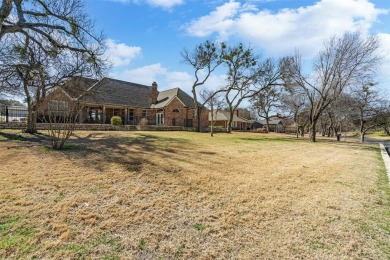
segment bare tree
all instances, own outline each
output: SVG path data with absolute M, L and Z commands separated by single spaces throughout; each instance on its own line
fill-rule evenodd
M 200 92 L 200 96 L 203 101 L 203 105 L 207 105 L 210 109 L 210 134 L 212 138 L 213 136 L 214 130 L 214 126 L 215 120 L 214 122 L 214 117 L 218 115 L 218 111 L 222 108 L 224 104 L 224 100 L 222 99 L 221 98 L 221 92 L 214 91 L 210 90 L 204 90 Z
M 390 108 L 388 101 L 389 102 L 387 99 L 387 104 L 385 105 L 384 106 L 383 110 L 378 113 L 377 118 L 378 116 L 379 126 L 383 129 L 386 134 L 390 136 Z
M 104 37 L 100 34 L 94 34 L 94 24 L 84 11 L 84 4 L 82 0 L 4 0 L 0 7 L 0 44 L 2 44 L 0 60 L 0 88 L 8 93 L 12 91 L 25 93 L 29 110 L 29 117 L 27 131 L 32 133 L 36 131 L 35 125 L 36 119 L 36 108 L 32 107 L 38 105 L 40 96 L 44 96 L 49 87 L 58 84 L 64 79 L 82 73 L 80 67 L 87 67 L 90 75 L 102 75 L 107 67 L 102 54 L 105 50 Z M 35 89 L 35 94 L 31 95 L 31 89 Z
M 271 117 L 271 113 L 275 113 L 281 107 L 282 87 L 274 85 L 276 86 L 271 86 L 265 89 L 254 96 L 250 99 L 252 109 L 256 114 L 257 116 L 266 120 L 266 128 L 269 133 L 269 122 Z
M 385 110 L 385 105 L 384 100 L 377 89 L 375 89 L 375 85 L 372 83 L 367 83 L 363 82 L 358 86 L 353 88 L 350 94 L 351 98 L 349 104 L 353 112 L 352 111 L 353 120 L 358 128 L 359 128 L 360 140 L 363 143 L 365 139 L 365 135 L 369 130 L 377 128 L 381 125 L 381 112 Z
M 197 45 L 196 48 L 190 53 L 186 48 L 181 53 L 182 58 L 184 63 L 190 65 L 194 68 L 194 72 L 195 80 L 192 86 L 192 92 L 194 100 L 195 116 L 197 123 L 197 131 L 200 131 L 201 111 L 198 101 L 197 90 L 200 86 L 204 85 L 210 76 L 214 71 L 222 62 L 221 58 L 225 47 L 225 43 L 217 44 L 206 41 L 207 42 Z
M 223 58 L 223 62 L 228 68 L 226 84 L 222 89 L 225 94 L 225 99 L 229 109 L 229 118 L 227 131 L 229 134 L 232 130 L 232 125 L 234 112 L 239 107 L 243 100 L 252 98 L 263 90 L 277 84 L 280 78 L 280 72 L 279 68 L 272 59 L 267 59 L 264 61 L 259 62 L 259 57 L 254 54 L 253 49 L 244 47 L 241 42 L 238 46 L 228 47 L 222 58 Z
M 286 111 L 292 118 L 296 127 L 296 137 L 299 138 L 299 136 L 304 137 L 305 128 L 309 121 L 309 116 L 308 101 L 306 96 L 300 88 L 292 86 L 285 87 L 285 91 L 282 97 L 282 109 Z
M 337 99 L 346 87 L 366 75 L 373 74 L 380 60 L 376 53 L 379 47 L 379 43 L 377 37 L 373 36 L 364 36 L 358 32 L 353 33 L 345 33 L 341 38 L 333 37 L 324 44 L 324 48 L 319 54 L 313 65 L 314 69 L 310 76 L 305 76 L 303 70 L 300 56 L 297 54 L 293 57 L 285 59 L 284 71 L 287 72 L 289 80 L 302 88 L 309 101 L 310 107 L 310 114 L 309 118 L 310 128 L 310 140 L 314 142 L 316 141 L 317 124 L 320 117 L 326 108 Z
M 350 104 L 351 96 L 347 93 L 342 93 L 337 100 L 336 100 L 325 109 L 321 117 L 320 116 L 322 136 L 328 136 L 326 137 L 337 136 L 343 130 L 347 130 L 352 125 L 351 114 L 351 108 Z
M 6 36 L 16 35 L 37 46 L 48 55 L 54 55 L 60 50 L 67 50 L 72 52 L 83 53 L 85 57 L 90 63 L 95 64 L 94 69 L 98 71 L 102 68 L 101 64 L 105 61 L 101 58 L 104 51 L 104 39 L 103 34 L 94 34 L 94 23 L 88 17 L 84 10 L 84 2 L 81 0 L 3 0 L 0 9 L 0 41 Z
M 26 132 L 32 133 L 36 133 L 37 112 L 41 99 L 45 96 L 46 92 L 52 88 L 60 85 L 67 81 L 70 77 L 82 75 L 92 76 L 94 74 L 90 67 L 96 66 L 87 61 L 82 53 L 72 52 L 64 50 L 59 51 L 56 55 L 47 55 L 45 51 L 35 44 L 29 43 L 29 38 L 24 38 L 12 37 L 12 41 L 4 41 L 7 43 L 0 52 L 0 69 L 0 84 L 8 87 L 25 95 L 28 108 L 28 116 Z
M 49 103 L 45 110 L 40 109 L 40 113 L 43 115 L 43 119 L 48 123 L 48 135 L 50 139 L 51 143 L 53 149 L 59 150 L 64 148 L 65 143 L 72 135 L 75 129 L 76 124 L 80 108 L 76 102 L 69 103 L 66 101 L 57 101 L 54 106 Z

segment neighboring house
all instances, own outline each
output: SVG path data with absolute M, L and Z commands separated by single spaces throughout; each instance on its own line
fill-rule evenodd
M 153 82 L 152 86 L 148 86 L 109 78 L 105 78 L 98 80 L 78 77 L 72 79 L 62 87 L 58 87 L 48 94 L 42 105 L 43 110 L 53 111 L 70 108 L 70 104 L 76 104 L 79 108 L 79 114 L 78 119 L 80 123 L 93 123 L 110 124 L 110 119 L 114 116 L 121 116 L 124 125 L 135 125 L 139 124 L 142 118 L 146 118 L 149 125 L 178 126 L 191 127 L 195 127 L 197 123 L 194 117 L 194 99 L 179 88 L 171 89 L 159 92 L 157 83 Z M 201 126 L 207 126 L 208 122 L 208 111 L 201 112 Z
M 251 120 L 246 119 L 239 116 L 238 115 L 238 110 L 234 111 L 234 112 L 232 124 L 232 129 L 241 130 L 247 130 L 251 128 L 251 124 L 252 124 Z M 230 116 L 230 114 L 228 111 L 218 110 L 214 112 L 214 119 L 213 117 L 214 122 L 214 126 L 227 128 Z M 209 119 L 211 125 L 211 112 L 209 112 Z
M 269 131 L 272 132 L 282 133 L 285 132 L 284 124 L 283 124 L 282 120 L 278 119 L 272 119 L 274 120 L 269 120 Z M 261 120 L 258 122 L 256 122 L 256 128 L 265 128 L 267 124 L 266 121 L 267 120 Z
M 23 106 L 8 106 L 1 104 L 0 105 L 0 122 L 7 122 L 5 123 L 14 122 L 26 122 L 26 121 L 28 117 L 28 111 L 27 107 Z

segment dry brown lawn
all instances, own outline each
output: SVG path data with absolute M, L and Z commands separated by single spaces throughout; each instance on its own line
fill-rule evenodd
M 76 258 L 99 259 L 390 259 L 390 194 L 384 169 L 377 146 L 332 141 L 323 139 L 314 144 L 304 140 L 296 140 L 293 136 L 242 133 L 218 134 L 213 138 L 206 134 L 183 132 L 77 132 L 64 151 L 52 151 L 40 137 L 4 130 L 0 134 L 0 258 L 72 259 Z

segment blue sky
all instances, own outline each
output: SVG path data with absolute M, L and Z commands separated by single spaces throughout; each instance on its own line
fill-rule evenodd
M 206 40 L 219 41 L 234 44 L 238 42 L 249 44 L 263 57 L 272 57 L 277 58 L 294 53 L 295 49 L 299 50 L 305 60 L 309 62 L 321 48 L 323 41 L 336 34 L 359 29 L 364 33 L 378 35 L 382 43 L 383 64 L 378 74 L 378 80 L 383 87 L 390 89 L 390 0 L 320 0 L 316 1 L 302 0 L 251 0 L 247 1 L 197 0 L 86 0 L 86 10 L 95 22 L 97 30 L 103 30 L 107 38 L 108 50 L 107 54 L 113 66 L 109 76 L 128 81 L 148 85 L 155 81 L 159 84 L 159 90 L 175 87 L 180 87 L 189 93 L 193 80 L 192 68 L 181 62 L 180 52 L 184 48 L 191 50 L 198 44 Z M 208 88 L 217 88 L 223 80 L 223 73 L 212 75 L 206 86 Z

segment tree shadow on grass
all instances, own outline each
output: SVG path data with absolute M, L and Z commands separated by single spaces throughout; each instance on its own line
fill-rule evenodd
M 85 136 L 80 135 L 76 132 L 72 138 L 66 144 L 80 149 L 72 149 L 68 151 L 61 151 L 62 154 L 72 159 L 79 159 L 85 166 L 94 168 L 99 171 L 103 171 L 111 164 L 118 164 L 128 171 L 133 172 L 141 172 L 147 167 L 160 167 L 150 160 L 151 157 L 159 157 L 166 160 L 173 160 L 177 157 L 181 157 L 189 155 L 191 146 L 190 141 L 186 139 L 180 138 L 163 137 L 150 134 L 133 134 L 126 135 L 120 134 L 116 135 L 109 132 L 105 133 L 91 133 Z
M 25 142 L 31 144 L 40 144 L 47 143 L 48 141 L 48 137 L 47 139 L 46 135 L 40 133 L 36 134 L 28 134 L 20 132 L 21 133 L 16 133 L 0 132 L 0 142 L 10 141 L 15 142 Z

